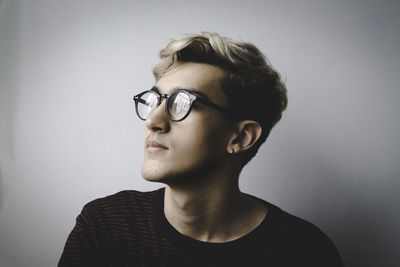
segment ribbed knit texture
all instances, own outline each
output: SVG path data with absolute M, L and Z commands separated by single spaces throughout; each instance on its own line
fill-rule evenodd
M 95 200 L 85 205 L 81 213 L 77 218 L 76 224 L 68 238 L 58 266 L 280 266 L 316 266 L 333 267 L 342 266 L 341 260 L 335 247 L 328 237 L 312 224 L 289 214 L 269 203 L 257 198 L 256 199 L 263 202 L 269 209 L 267 216 L 261 224 L 251 232 L 243 237 L 233 241 L 222 243 L 209 243 L 192 239 L 181 234 L 170 225 L 163 212 L 164 188 L 150 192 L 125 191 L 103 198 Z

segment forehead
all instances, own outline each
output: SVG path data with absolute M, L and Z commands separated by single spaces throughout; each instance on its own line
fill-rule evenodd
M 156 82 L 155 86 L 159 89 L 160 93 L 168 94 L 177 89 L 189 89 L 200 92 L 208 98 L 222 104 L 226 102 L 225 96 L 220 86 L 219 81 L 222 77 L 224 73 L 222 69 L 218 67 L 208 64 L 188 62 L 184 63 L 175 64 L 171 69 L 162 75 L 160 79 Z

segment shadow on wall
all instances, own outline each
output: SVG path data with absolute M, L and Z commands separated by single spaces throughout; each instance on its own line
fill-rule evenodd
M 352 203 L 348 209 L 348 219 L 341 223 L 340 229 L 342 229 L 342 235 L 341 240 L 345 241 L 342 245 L 343 249 L 346 253 L 347 256 L 346 261 L 347 266 L 391 266 L 386 264 L 391 262 L 393 263 L 390 255 L 382 255 L 381 251 L 385 250 L 389 252 L 393 249 L 387 246 L 389 245 L 385 239 L 384 231 L 375 220 L 373 213 L 367 214 L 359 210 L 365 210 L 368 205 L 361 203 Z
M 6 181 L 10 181 L 11 177 L 12 169 L 12 161 L 10 155 L 4 154 L 0 154 L 0 212 L 3 211 L 5 200 L 5 195 L 6 179 L 9 179 Z
M 375 179 L 372 174 L 365 173 L 365 170 L 359 170 L 355 168 L 342 166 L 332 158 L 324 151 L 314 151 L 315 153 L 304 164 L 311 166 L 300 176 L 307 177 L 313 184 L 307 186 L 310 194 L 316 198 L 311 198 L 305 212 L 314 219 L 310 220 L 319 226 L 329 227 L 328 236 L 332 238 L 339 251 L 345 266 L 396 266 L 397 253 L 394 249 L 396 241 L 393 233 L 396 219 L 391 212 L 390 203 L 385 203 L 391 196 L 385 196 L 380 200 L 376 198 L 377 192 L 382 192 L 384 188 L 376 188 Z
M 331 226 L 334 230 L 335 237 L 335 243 L 341 255 L 344 266 L 392 266 L 397 255 L 390 255 L 393 251 L 390 240 L 387 240 L 387 231 L 389 230 L 382 226 L 382 219 L 384 211 L 379 209 L 379 203 L 375 203 L 370 195 L 365 195 L 366 193 L 358 187 L 348 183 L 355 180 L 353 176 L 346 179 L 337 174 L 331 172 L 331 176 L 335 176 L 337 190 L 335 190 L 336 196 L 332 197 L 340 198 L 335 202 L 342 207 L 331 207 L 340 211 L 335 213 L 340 216 L 342 220 L 334 220 L 335 225 Z M 332 224 L 332 222 L 325 222 L 327 225 Z M 326 214 L 326 210 L 322 213 Z
M 0 212 L 2 211 L 4 207 L 5 191 L 5 179 L 10 179 L 11 171 L 11 159 L 8 155 L 0 154 Z
M 1 164 L 0 167 L 0 212 L 2 211 L 3 205 L 3 197 L 4 191 L 3 193 L 4 187 L 3 182 L 3 178 Z
M 21 5 L 20 1 L 4 0 L 0 0 L 0 36 L 3 36 L 0 39 L 0 79 L 1 83 L 0 98 L 0 120 L 1 124 L 0 129 L 0 211 L 4 209 L 6 198 L 5 194 L 9 191 L 4 188 L 14 182 L 11 178 L 13 169 L 13 155 L 14 133 L 16 98 L 16 93 L 18 89 L 19 73 L 19 58 L 20 54 L 19 29 L 19 24 L 21 12 Z

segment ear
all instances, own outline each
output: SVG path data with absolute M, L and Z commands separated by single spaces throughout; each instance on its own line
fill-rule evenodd
M 236 133 L 232 137 L 229 142 L 227 148 L 228 153 L 236 153 L 243 152 L 251 148 L 257 141 L 260 137 L 262 132 L 262 127 L 258 122 L 251 120 L 246 120 L 238 122 L 236 129 Z

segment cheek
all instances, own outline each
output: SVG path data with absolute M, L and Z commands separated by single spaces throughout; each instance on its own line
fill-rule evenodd
M 213 121 L 211 117 L 208 121 L 204 120 L 199 122 L 192 122 L 188 121 L 188 124 L 180 129 L 180 133 L 175 140 L 179 146 L 181 151 L 185 153 L 187 156 L 194 157 L 200 157 L 201 154 L 220 154 L 224 151 L 226 143 L 224 136 L 224 129 L 214 121 Z

